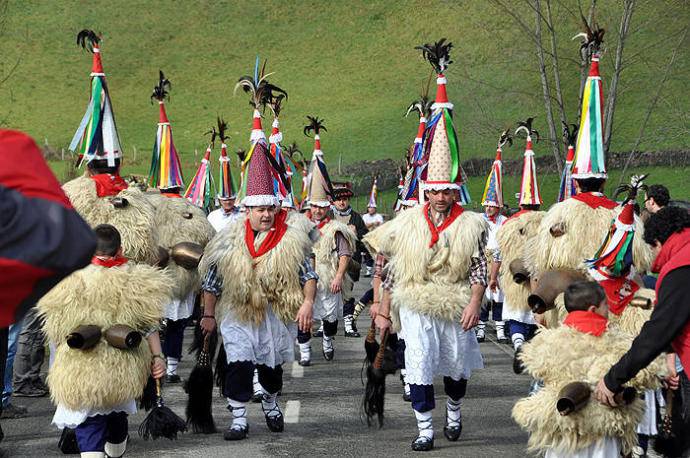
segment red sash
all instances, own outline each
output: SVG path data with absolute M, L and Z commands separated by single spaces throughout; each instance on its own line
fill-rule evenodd
M 581 193 L 571 197 L 574 199 L 584 203 L 590 207 L 594 209 L 601 207 L 609 209 L 614 209 L 619 205 L 614 201 L 610 200 L 610 199 L 603 195 L 596 194 L 591 192 Z
M 607 330 L 608 319 L 594 312 L 577 310 L 569 313 L 564 320 L 563 324 L 584 333 L 599 337 Z
M 123 256 L 119 255 L 117 256 L 94 256 L 91 261 L 91 264 L 102 266 L 107 268 L 116 267 L 124 264 L 128 262 L 128 259 Z
M 162 193 L 160 194 L 168 198 L 181 198 L 182 196 L 180 194 L 176 193 Z
M 320 222 L 316 226 L 320 233 L 322 233 L 321 230 L 325 225 L 331 221 L 332 220 L 328 217 L 326 217 Z
M 128 188 L 128 184 L 118 175 L 104 173 L 91 176 L 89 177 L 96 183 L 96 188 L 97 196 L 100 197 L 113 196 Z
M 287 210 L 282 210 L 276 215 L 274 225 L 270 230 L 268 234 L 260 245 L 258 250 L 255 249 L 255 236 L 250 224 L 249 217 L 245 221 L 245 241 L 250 254 L 253 258 L 257 258 L 266 254 L 278 244 L 285 234 L 288 227 L 286 222 L 287 214 Z
M 437 243 L 440 237 L 440 233 L 448 227 L 464 212 L 464 208 L 458 204 L 453 204 L 450 213 L 440 226 L 436 227 L 429 214 L 430 205 L 428 202 L 423 209 L 424 215 L 431 233 L 431 240 L 429 246 L 431 248 Z

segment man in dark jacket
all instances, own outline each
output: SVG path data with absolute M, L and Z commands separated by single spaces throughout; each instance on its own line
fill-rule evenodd
M 356 232 L 357 238 L 356 250 L 351 259 L 351 267 L 347 272 L 353 282 L 347 282 L 347 288 L 343 287 L 343 317 L 346 337 L 360 337 L 353 316 L 355 308 L 355 299 L 352 294 L 353 283 L 359 280 L 362 257 L 362 253 L 367 250 L 362 243 L 362 239 L 368 230 L 360 214 L 353 210 L 350 204 L 350 199 L 354 193 L 347 187 L 342 186 L 340 187 L 335 187 L 333 192 L 334 218 L 338 221 L 349 226 Z
M 690 216 L 685 208 L 665 207 L 652 215 L 645 225 L 644 240 L 653 247 L 657 255 L 651 270 L 659 273 L 656 290 L 657 302 L 649 321 L 645 323 L 639 335 L 633 342 L 629 351 L 615 364 L 598 384 L 595 393 L 598 400 L 606 405 L 616 406 L 614 395 L 622 390 L 622 386 L 656 358 L 664 351 L 675 353 L 682 369 L 678 375 L 673 367 L 667 381 L 670 388 L 677 389 L 690 390 L 687 374 L 690 369 L 690 308 L 687 301 L 690 296 Z M 679 406 L 675 405 L 673 410 L 680 410 Z M 688 409 L 687 400 L 683 409 Z

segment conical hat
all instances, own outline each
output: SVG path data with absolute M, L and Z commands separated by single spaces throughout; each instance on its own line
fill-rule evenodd
M 368 207 L 375 208 L 377 207 L 377 196 L 378 192 L 377 185 L 377 181 L 378 177 L 374 177 L 370 194 L 369 198 Z
M 156 139 L 152 155 L 152 161 L 148 177 L 148 185 L 162 189 L 175 188 L 183 188 L 184 184 L 181 169 L 181 163 L 173 141 L 172 128 L 166 113 L 164 102 L 160 99 L 159 104 L 159 120 L 157 130 Z
M 496 157 L 486 182 L 482 203 L 483 206 L 490 206 L 502 208 L 503 204 L 502 177 L 502 173 L 501 148 L 499 147 L 496 153 Z
M 526 141 L 526 146 L 524 154 L 522 178 L 519 205 L 542 205 L 542 199 L 540 195 L 536 171 L 536 167 L 534 159 L 534 152 L 532 149 L 532 139 L 528 134 Z
M 265 140 L 259 140 L 253 146 L 250 152 L 251 156 L 249 160 L 248 167 L 245 172 L 246 186 L 246 193 L 242 203 L 245 207 L 266 206 L 279 206 L 280 202 L 274 193 L 273 178 L 271 172 L 271 166 L 267 157 L 268 151 Z
M 326 166 L 320 154 L 314 154 L 310 167 L 309 180 L 309 189 L 308 198 L 309 204 L 321 207 L 327 207 L 331 205 L 329 194 L 330 186 Z
M 221 149 L 221 154 L 219 158 L 220 165 L 219 170 L 218 199 L 235 199 L 237 195 L 237 190 L 235 187 L 234 181 L 232 177 L 230 159 L 227 154 L 227 145 L 222 142 Z
M 605 155 L 603 143 L 603 115 L 602 110 L 604 102 L 603 97 L 602 82 L 599 72 L 599 55 L 593 54 L 589 74 L 586 81 L 583 94 L 580 125 L 578 135 L 572 175 L 574 179 L 607 178 Z

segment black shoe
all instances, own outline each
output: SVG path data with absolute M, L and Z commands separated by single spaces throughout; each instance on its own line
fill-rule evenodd
M 313 337 L 322 337 L 323 335 L 323 330 L 321 329 L 319 329 L 313 333 Z
M 402 400 L 406 402 L 411 402 L 411 396 L 409 394 L 405 393 L 403 393 Z
M 352 330 L 351 331 L 345 330 L 345 337 L 352 337 L 356 338 L 357 337 L 361 337 L 361 335 L 358 331 L 354 329 L 354 325 Z
M 25 388 L 24 387 L 17 389 L 13 391 L 12 395 L 18 397 L 43 397 L 47 395 L 48 391 L 34 386 L 30 386 Z
M 300 359 L 300 361 L 298 363 L 300 366 L 305 367 L 311 366 L 311 361 L 309 360 L 304 360 Z
M 518 348 L 515 352 L 513 362 L 513 370 L 515 374 L 523 374 L 525 370 L 525 368 L 520 358 L 521 348 Z
M 331 349 L 327 351 L 325 350 L 323 350 L 323 355 L 326 361 L 332 361 L 334 357 L 334 349 Z
M 277 415 L 271 416 L 266 415 L 265 417 L 267 426 L 271 432 L 283 432 L 284 428 L 284 418 L 281 412 Z
M 432 437 L 431 439 L 421 436 L 419 436 L 412 442 L 411 447 L 413 451 L 431 451 L 434 446 L 434 440 Z
M 248 425 L 244 427 L 237 427 L 233 428 L 232 425 L 224 432 L 224 440 L 231 441 L 242 440 L 247 438 L 249 429 Z
M 257 403 L 261 402 L 262 398 L 262 393 L 254 393 L 251 398 L 251 402 L 256 403 Z
M 0 418 L 7 419 L 20 418 L 26 416 L 28 412 L 27 408 L 23 407 L 24 406 L 16 405 L 11 403 L 6 406 L 2 408 L 2 413 L 0 416 Z
M 460 425 L 454 426 L 450 426 L 446 425 L 443 431 L 445 436 L 447 440 L 453 442 L 457 441 L 460 437 L 462 430 L 462 423 L 458 424 Z
M 170 384 L 174 384 L 181 383 L 181 379 L 179 375 L 175 374 L 166 374 L 165 378 L 165 382 Z

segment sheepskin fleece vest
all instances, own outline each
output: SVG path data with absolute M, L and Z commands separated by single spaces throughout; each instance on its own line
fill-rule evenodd
M 266 254 L 255 259 L 251 255 L 245 241 L 245 218 L 232 223 L 217 234 L 206 247 L 199 269 L 202 279 L 213 264 L 217 266 L 218 272 L 223 278 L 223 291 L 218 300 L 216 308 L 221 320 L 226 313 L 231 312 L 239 320 L 248 323 L 260 324 L 264 319 L 269 303 L 275 314 L 285 323 L 293 322 L 304 298 L 299 276 L 300 266 L 310 254 L 312 245 L 307 233 L 302 229 L 289 225 L 286 232 L 278 244 Z M 260 246 L 268 233 L 264 232 L 256 235 L 255 248 Z
M 521 359 L 530 375 L 544 381 L 544 388 L 532 396 L 521 399 L 514 406 L 512 416 L 519 426 L 530 433 L 528 444 L 530 451 L 541 452 L 553 448 L 563 453 L 573 453 L 607 436 L 620 439 L 623 451 L 628 454 L 637 442 L 636 427 L 643 415 L 644 403 L 637 398 L 630 405 L 613 408 L 606 407 L 592 398 L 584 408 L 567 416 L 561 416 L 556 409 L 559 391 L 569 382 L 580 381 L 595 385 L 629 348 L 632 342 L 632 336 L 609 328 L 604 334 L 598 337 L 580 332 L 570 327 L 562 326 L 556 329 L 541 329 L 531 341 L 524 344 L 521 350 Z M 639 390 L 659 388 L 658 376 L 664 373 L 663 359 L 658 359 L 639 373 L 629 384 Z
M 538 228 L 536 236 L 529 240 L 524 256 L 525 265 L 533 276 L 537 278 L 543 271 L 566 269 L 579 270 L 586 274 L 587 270 L 585 260 L 593 258 L 608 232 L 613 219 L 621 212 L 621 206 L 611 210 L 601 207 L 593 209 L 586 204 L 575 199 L 568 199 L 552 206 L 544 216 Z M 635 235 L 633 243 L 633 256 L 636 269 L 640 272 L 648 270 L 653 258 L 651 248 L 643 241 L 644 227 L 639 218 L 635 218 Z M 551 233 L 551 228 L 559 228 L 564 234 L 556 237 Z
M 187 200 L 182 198 L 169 198 L 157 193 L 144 193 L 146 197 L 155 208 L 154 223 L 158 244 L 166 250 L 181 242 L 191 242 L 205 247 L 215 234 L 215 230 L 206 217 L 204 211 Z M 172 257 L 165 269 L 168 275 L 174 280 L 173 297 L 179 300 L 186 298 L 192 292 L 199 289 L 200 281 L 197 269 L 188 270 L 176 264 Z
M 348 226 L 335 220 L 331 220 L 320 229 L 321 235 L 318 241 L 314 244 L 313 251 L 315 258 L 315 270 L 319 278 L 318 284 L 320 289 L 329 289 L 338 268 L 339 259 L 337 251 L 336 237 L 336 233 L 340 232 L 345 238 L 349 246 L 351 253 L 354 253 L 357 238 L 355 232 L 351 230 Z
M 535 235 L 545 212 L 535 211 L 529 211 L 509 219 L 498 229 L 497 240 L 502 260 L 499 270 L 500 286 L 505 296 L 504 307 L 523 312 L 531 310 L 526 300 L 531 292 L 529 282 L 518 284 L 514 282 L 509 267 L 514 260 L 523 258 L 525 246 L 528 240 Z
M 100 224 L 110 224 L 116 227 L 121 235 L 124 254 L 127 258 L 137 262 L 152 263 L 157 260 L 157 243 L 154 225 L 155 209 L 141 191 L 136 188 L 132 187 L 122 191 L 115 197 L 121 197 L 127 199 L 128 205 L 123 208 L 115 208 L 110 202 L 111 197 L 97 197 L 95 182 L 87 176 L 82 176 L 74 179 L 64 184 L 63 189 L 74 207 L 90 226 L 94 227 Z
M 109 268 L 91 265 L 70 275 L 44 296 L 38 304 L 38 309 L 44 320 L 44 330 L 49 340 L 56 345 L 55 360 L 49 371 L 47 381 L 53 402 L 60 403 L 73 410 L 107 409 L 140 396 L 150 373 L 151 354 L 145 338 L 136 349 L 124 350 L 115 348 L 108 344 L 103 336 L 96 346 L 88 350 L 72 349 L 67 345 L 65 337 L 81 325 L 98 325 L 103 332 L 113 325 L 122 324 L 144 333 L 156 328 L 161 317 L 163 305 L 169 300 L 172 287 L 169 277 L 160 270 L 146 265 L 130 262 L 121 266 Z
M 487 225 L 481 214 L 465 211 L 442 232 L 437 243 L 430 248 L 431 234 L 423 212 L 425 208 L 420 206 L 401 213 L 391 223 L 385 224 L 384 237 L 380 237 L 376 233 L 374 243 L 379 246 L 379 251 L 389 258 L 390 273 L 394 278 L 394 285 L 392 295 L 392 309 L 396 313 L 402 305 L 411 310 L 434 317 L 447 320 L 455 320 L 459 319 L 465 306 L 469 303 L 471 292 L 469 278 L 471 258 L 483 256 L 478 250 L 480 241 L 486 237 Z

